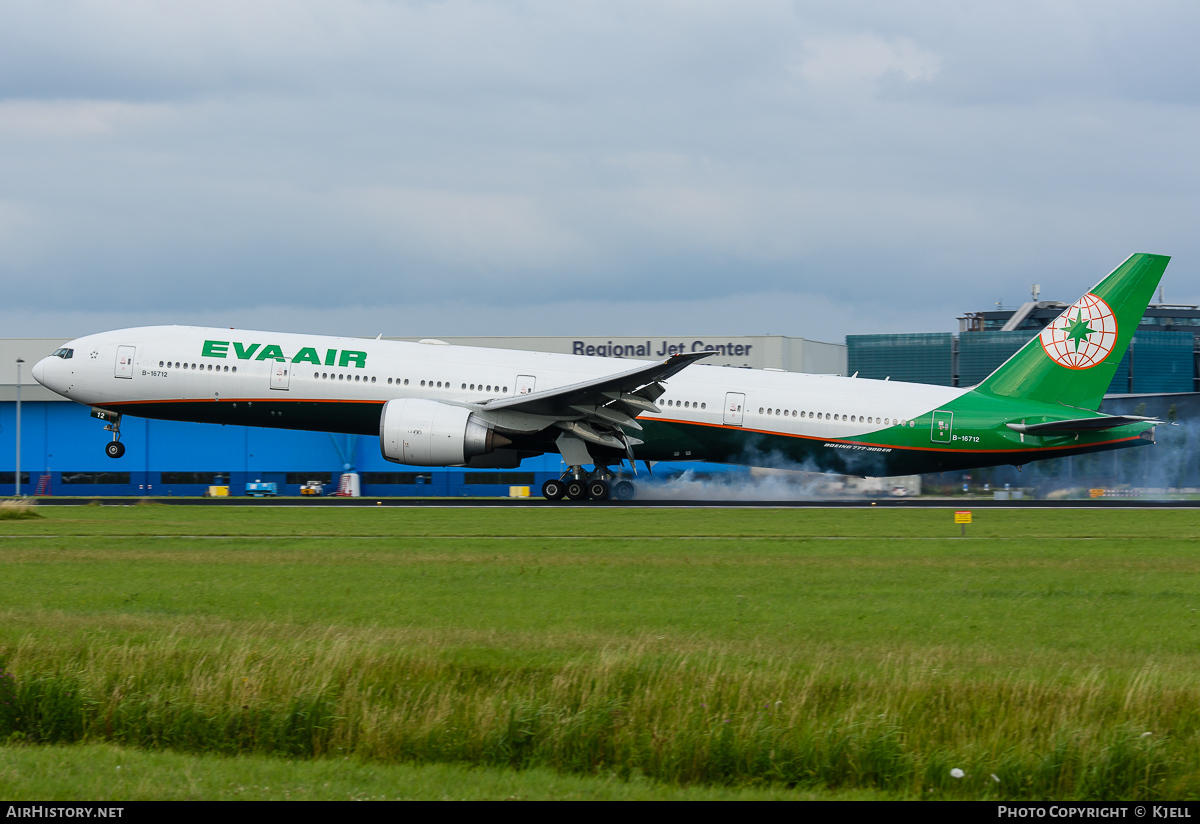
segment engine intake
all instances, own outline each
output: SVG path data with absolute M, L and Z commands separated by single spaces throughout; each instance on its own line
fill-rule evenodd
M 420 466 L 455 466 L 464 464 L 475 456 L 487 454 L 512 442 L 484 424 L 468 409 L 431 400 L 407 398 L 388 401 L 384 406 L 380 421 L 380 443 L 382 456 L 390 462 Z

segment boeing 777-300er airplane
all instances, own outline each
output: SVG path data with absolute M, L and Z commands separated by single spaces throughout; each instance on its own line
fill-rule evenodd
M 795 464 L 849 475 L 888 476 L 1011 464 L 1154 443 L 1154 418 L 1104 415 L 1096 411 L 1170 258 L 1135 253 L 977 386 L 955 387 L 710 366 L 698 362 L 706 352 L 676 354 L 657 362 L 421 343 L 175 326 L 133 328 L 81 337 L 37 363 L 32 373 L 40 384 L 91 409 L 113 435 L 105 450 L 113 459 L 124 455 L 119 426 L 123 415 L 170 420 L 378 435 L 384 459 L 405 465 L 512 468 L 529 456 L 558 451 L 569 468 L 560 479 L 543 484 L 546 499 L 630 499 L 636 492 L 630 477 L 612 472 L 627 461 L 693 460 L 751 465 Z

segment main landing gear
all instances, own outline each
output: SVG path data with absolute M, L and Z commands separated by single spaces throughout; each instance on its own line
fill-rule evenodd
M 604 466 L 597 466 L 595 471 L 589 474 L 580 466 L 572 466 L 560 478 L 546 481 L 542 487 L 542 494 L 547 500 L 558 501 L 564 498 L 574 501 L 588 500 L 601 501 L 612 499 L 625 501 L 633 499 L 636 495 L 636 488 L 630 480 L 615 475 Z
M 114 459 L 121 458 L 125 453 L 125 446 L 120 440 L 121 435 L 120 430 L 121 414 L 102 409 L 92 408 L 91 416 L 107 422 L 104 429 L 112 433 L 112 440 L 104 446 L 106 456 Z

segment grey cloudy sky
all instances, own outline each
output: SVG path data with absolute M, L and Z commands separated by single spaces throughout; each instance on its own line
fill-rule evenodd
M 297 0 L 185 3 L 4 1 L 0 13 L 0 336 L 66 336 L 144 323 L 192 323 L 363 335 L 779 333 L 836 341 L 849 332 L 950 330 L 960 312 L 1020 302 L 1039 281 L 1045 297 L 1073 300 L 1133 250 L 1172 254 L 1164 288 L 1169 301 L 1200 302 L 1197 182 L 1200 139 L 1200 5 L 1181 2 L 816 2 L 684 0 L 364 2 Z

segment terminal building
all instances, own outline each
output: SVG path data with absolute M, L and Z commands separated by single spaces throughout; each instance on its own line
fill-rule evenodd
M 558 476 L 567 468 L 557 454 L 529 458 L 516 470 L 477 470 L 400 466 L 383 460 L 375 437 L 124 418 L 121 437 L 128 450 L 122 459 L 109 459 L 101 451 L 109 436 L 87 408 L 51 392 L 33 381 L 30 370 L 36 362 L 67 342 L 59 338 L 0 340 L 0 496 L 15 492 L 18 358 L 25 362 L 20 365 L 22 491 L 26 494 L 105 496 L 196 496 L 212 484 L 229 485 L 231 495 L 242 495 L 248 482 L 276 483 L 280 495 L 298 495 L 305 482 L 319 481 L 331 492 L 344 472 L 357 472 L 365 496 L 507 496 L 510 486 L 530 486 L 535 495 L 544 481 Z M 451 344 L 654 360 L 680 352 L 712 351 L 708 363 L 733 367 L 846 375 L 846 346 L 783 336 L 716 337 L 712 336 L 640 336 L 591 338 L 528 337 L 522 338 L 442 338 Z M 655 467 L 656 473 L 676 471 L 691 465 Z
M 859 377 L 900 380 L 948 386 L 976 386 L 1069 306 L 1055 301 L 1031 301 L 1014 310 L 998 310 L 970 313 L 959 319 L 959 333 L 942 332 L 907 334 L 850 335 L 846 337 L 848 374 L 858 373 Z M 1200 306 L 1159 304 L 1149 306 L 1107 392 L 1112 395 L 1181 393 L 1200 392 Z

